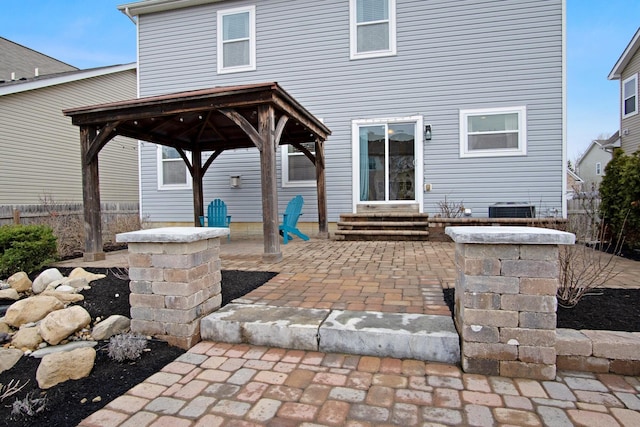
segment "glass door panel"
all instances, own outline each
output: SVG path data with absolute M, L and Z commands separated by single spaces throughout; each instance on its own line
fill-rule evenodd
M 388 124 L 389 166 L 389 200 L 393 201 L 404 200 L 415 200 L 415 123 Z
M 360 156 L 360 201 L 385 201 L 387 184 L 386 175 L 386 126 L 363 126 L 359 128 Z

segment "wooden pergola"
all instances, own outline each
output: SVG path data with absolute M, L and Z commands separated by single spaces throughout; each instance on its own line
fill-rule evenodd
M 282 257 L 279 240 L 278 197 L 276 170 L 276 153 L 278 145 L 291 144 L 305 154 L 316 167 L 319 237 L 328 237 L 325 176 L 324 143 L 331 132 L 324 124 L 305 109 L 275 82 L 266 83 L 191 91 L 63 110 L 64 115 L 72 117 L 72 124 L 80 126 L 83 186 L 85 247 L 84 260 L 104 260 L 102 241 L 98 154 L 111 139 L 119 135 L 175 148 L 186 164 L 191 175 L 193 184 L 194 226 L 200 226 L 199 217 L 204 214 L 203 193 L 203 176 L 214 160 L 225 150 L 256 147 L 260 153 L 264 242 L 264 259 L 278 262 Z M 315 153 L 311 153 L 303 144 L 315 141 Z M 203 165 L 202 153 L 210 153 Z M 186 151 L 192 152 L 190 160 Z

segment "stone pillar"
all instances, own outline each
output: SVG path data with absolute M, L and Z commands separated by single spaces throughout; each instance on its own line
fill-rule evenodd
M 188 349 L 200 341 L 200 319 L 220 307 L 222 299 L 219 248 L 221 236 L 226 236 L 227 230 L 218 228 L 186 227 L 172 227 L 144 230 L 118 234 L 115 241 L 128 243 L 131 317 L 131 332 L 152 336 L 166 341 L 172 345 Z
M 558 245 L 574 244 L 574 234 L 548 229 L 529 227 L 469 227 L 447 227 L 446 232 L 456 243 L 455 321 L 461 338 L 461 354 L 462 368 L 465 372 L 537 379 L 554 379 L 556 374 L 556 296 L 559 274 Z

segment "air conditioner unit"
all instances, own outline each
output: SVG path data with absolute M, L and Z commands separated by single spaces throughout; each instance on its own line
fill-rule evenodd
M 489 218 L 535 218 L 535 206 L 526 203 L 512 202 L 500 202 L 489 206 Z

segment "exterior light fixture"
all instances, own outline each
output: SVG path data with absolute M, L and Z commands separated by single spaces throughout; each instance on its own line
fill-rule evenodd
M 432 139 L 432 132 L 431 125 L 425 125 L 424 130 L 424 140 L 428 141 Z
M 239 188 L 241 184 L 241 176 L 230 176 L 230 187 L 233 188 Z

